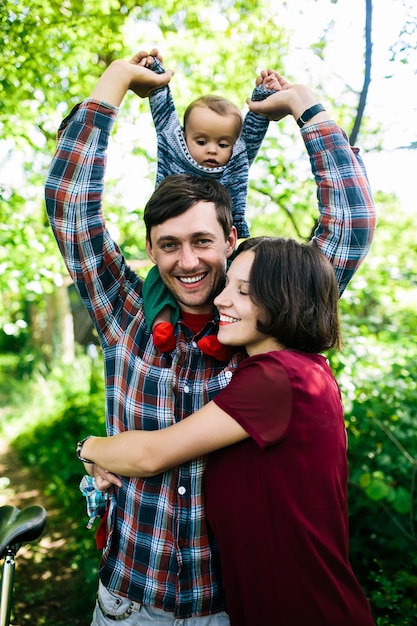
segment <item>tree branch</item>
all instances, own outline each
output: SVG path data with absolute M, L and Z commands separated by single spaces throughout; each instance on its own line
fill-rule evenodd
M 360 94 L 359 103 L 357 113 L 353 127 L 349 137 L 349 142 L 352 146 L 356 144 L 365 108 L 368 91 L 371 80 L 372 48 L 372 0 L 365 0 L 366 7 L 365 24 L 365 68 L 363 88 Z

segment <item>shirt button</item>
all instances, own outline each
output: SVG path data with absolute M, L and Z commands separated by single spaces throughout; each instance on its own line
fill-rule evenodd
M 233 374 L 231 374 L 233 373 L 229 370 L 225 372 L 225 376 L 227 380 L 230 380 L 231 379 Z
M 188 385 L 184 385 L 184 393 L 188 394 L 190 390 L 190 389 Z
M 183 495 L 186 493 L 186 488 L 184 486 L 180 486 L 178 489 L 178 494 L 182 496 Z
M 193 348 L 197 348 L 197 343 L 194 341 L 193 340 L 191 344 Z

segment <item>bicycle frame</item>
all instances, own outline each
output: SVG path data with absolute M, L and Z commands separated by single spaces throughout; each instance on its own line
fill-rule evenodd
M 47 515 L 45 509 L 38 505 L 33 505 L 21 510 L 14 506 L 6 505 L 0 508 L 0 560 L 4 559 L 2 574 L 2 581 L 0 601 L 0 626 L 9 626 L 11 613 L 13 589 L 15 566 L 15 557 L 22 544 L 30 542 L 40 537 L 44 529 Z
M 2 578 L 0 612 L 0 626 L 9 626 L 10 620 L 11 609 L 13 589 L 15 566 L 15 557 L 17 550 L 7 549 L 3 565 Z

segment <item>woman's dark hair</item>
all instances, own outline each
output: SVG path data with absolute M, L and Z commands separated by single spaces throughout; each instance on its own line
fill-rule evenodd
M 262 316 L 257 325 L 258 330 L 275 338 L 287 348 L 313 353 L 318 353 L 334 347 L 339 348 L 341 343 L 338 310 L 339 291 L 333 267 L 328 260 L 315 244 L 303 244 L 291 239 L 260 237 L 247 240 L 241 243 L 236 252 L 236 256 L 243 251 L 253 250 L 255 257 L 251 268 L 249 290 L 250 298 L 262 310 Z
M 214 203 L 218 221 L 225 235 L 226 240 L 229 236 L 233 225 L 232 210 L 232 199 L 227 189 L 216 180 L 184 174 L 170 175 L 162 180 L 146 204 L 144 211 L 144 218 L 147 239 L 151 245 L 151 227 L 161 224 L 167 220 L 180 215 L 199 202 Z

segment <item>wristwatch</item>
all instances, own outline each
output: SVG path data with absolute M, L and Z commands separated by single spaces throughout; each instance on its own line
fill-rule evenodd
M 318 113 L 325 110 L 324 106 L 321 104 L 317 104 L 304 111 L 304 112 L 296 121 L 299 127 L 301 128 L 313 117 Z
M 82 448 L 85 441 L 94 436 L 91 435 L 86 437 L 82 440 L 77 443 L 76 448 L 76 452 L 77 458 L 81 461 L 85 463 L 94 464 L 94 462 L 81 456 Z

